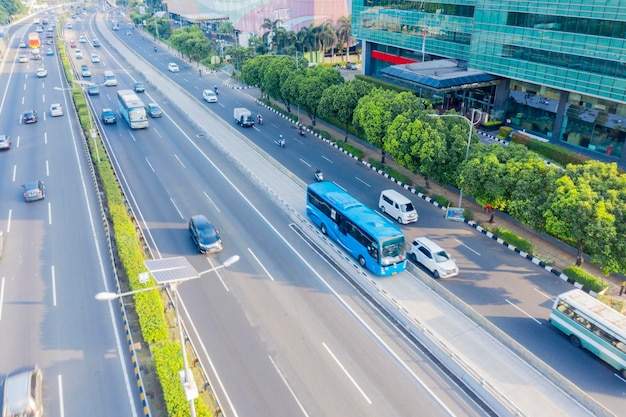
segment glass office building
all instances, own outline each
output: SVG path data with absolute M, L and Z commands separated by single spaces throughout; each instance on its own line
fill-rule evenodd
M 353 33 L 363 44 L 363 69 L 366 74 L 385 77 L 424 93 L 430 89 L 430 96 L 441 98 L 444 106 L 451 106 L 463 111 L 478 107 L 492 117 L 496 116 L 511 126 L 535 136 L 571 146 L 599 159 L 626 162 L 624 143 L 626 139 L 626 0 L 450 0 L 446 1 L 354 0 L 353 5 Z M 456 75 L 443 75 L 451 60 L 457 63 Z M 432 70 L 438 60 L 443 64 L 440 71 Z

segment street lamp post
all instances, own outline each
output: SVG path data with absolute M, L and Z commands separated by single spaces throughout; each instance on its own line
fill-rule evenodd
M 456 114 L 446 114 L 442 115 L 434 114 L 429 114 L 429 116 L 434 117 L 459 117 L 465 119 L 469 123 L 468 128 L 469 130 L 467 144 L 465 159 L 466 160 L 468 159 L 472 134 L 473 130 L 474 122 L 473 122 L 476 109 L 472 107 L 471 118 L 468 118 L 462 115 Z M 459 200 L 458 207 L 461 208 L 463 192 L 463 188 L 460 186 L 459 195 Z
M 191 370 L 188 365 L 181 319 L 178 308 L 179 298 L 180 296 L 177 290 L 177 286 L 186 281 L 197 279 L 204 275 L 232 265 L 241 259 L 237 254 L 228 259 L 222 264 L 201 272 L 196 272 L 187 261 L 183 257 L 145 261 L 144 263 L 157 283 L 157 285 L 123 293 L 102 292 L 95 295 L 96 300 L 112 300 L 139 293 L 165 287 L 172 290 L 174 311 L 180 339 L 184 369 L 180 372 L 181 382 L 190 408 L 191 416 L 196 417 L 194 399 L 198 397 L 198 389 L 192 374 Z
M 299 127 L 300 125 L 300 108 L 299 101 L 298 99 L 297 110 L 297 123 Z M 299 52 L 296 45 L 296 59 L 295 57 L 296 65 L 296 72 L 298 72 L 299 65 L 298 54 Z

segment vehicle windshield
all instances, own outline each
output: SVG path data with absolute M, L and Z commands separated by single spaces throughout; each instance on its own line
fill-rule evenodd
M 450 260 L 450 258 L 447 252 L 442 250 L 442 251 L 437 252 L 433 253 L 434 259 L 436 263 L 441 263 L 446 262 Z
M 409 202 L 408 204 L 402 205 L 402 211 L 405 212 L 410 212 L 414 211 L 414 209 L 413 204 Z
M 396 264 L 402 262 L 406 259 L 406 253 L 405 242 L 404 237 L 396 237 L 390 238 L 381 242 L 382 254 L 382 258 L 381 265 L 386 266 Z
M 212 243 L 216 242 L 219 238 L 214 228 L 207 226 L 201 226 L 203 227 L 199 227 L 198 232 L 200 240 L 204 243 Z

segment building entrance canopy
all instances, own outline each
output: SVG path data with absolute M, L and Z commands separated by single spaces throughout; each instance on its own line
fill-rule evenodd
M 398 84 L 414 88 L 424 88 L 435 92 L 444 93 L 467 89 L 472 89 L 495 85 L 499 84 L 500 78 L 481 71 L 468 68 L 466 62 L 462 61 L 443 59 L 424 62 L 396 65 L 385 68 L 380 71 L 381 76 Z

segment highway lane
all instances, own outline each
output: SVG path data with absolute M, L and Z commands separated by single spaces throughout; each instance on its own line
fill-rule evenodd
M 592 356 L 571 346 L 567 340 L 547 323 L 552 297 L 572 287 L 567 284 L 472 230 L 443 220 L 441 211 L 407 193 L 416 204 L 421 219 L 417 225 L 403 226 L 409 241 L 416 236 L 425 234 L 442 243 L 458 261 L 462 272 L 460 276 L 442 283 L 466 302 L 587 392 L 591 392 L 596 399 L 614 410 L 619 410 L 624 382 L 615 377 L 614 371 Z M 310 137 L 302 138 L 296 136 L 295 129 L 283 120 L 254 103 L 252 97 L 259 93 L 254 89 L 243 92 L 220 88 L 219 103 L 204 104 L 226 121 L 232 120 L 232 107 L 244 105 L 254 113 L 261 111 L 266 122 L 263 126 L 239 130 L 256 144 L 275 157 L 287 168 L 305 181 L 310 181 L 315 167 L 321 167 L 329 180 L 335 180 L 372 207 L 376 207 L 379 190 L 394 187 L 389 181 L 358 168 L 355 175 L 354 163 L 318 140 Z M 184 88 L 198 96 L 203 88 L 220 85 L 225 76 L 212 74 L 197 78 L 189 68 L 185 73 L 173 74 L 172 79 L 180 83 Z M 273 143 L 278 134 L 285 134 L 288 140 L 286 149 L 280 149 Z M 601 377 L 591 379 L 587 377 L 588 370 Z M 143 43 L 140 48 L 148 49 Z M 149 60 L 153 55 L 145 55 Z
M 112 279 L 94 190 L 79 138 L 67 112 L 68 108 L 62 92 L 53 88 L 59 85 L 60 69 L 56 56 L 25 64 L 13 63 L 12 52 L 22 53 L 17 47 L 19 39 L 32 29 L 29 25 L 13 27 L 15 36 L 9 59 L 1 64 L 4 70 L 0 84 L 4 86 L 0 107 L 0 127 L 13 138 L 13 149 L 1 154 L 0 173 L 0 225 L 6 237 L 0 273 L 2 295 L 0 299 L 0 376 L 21 367 L 38 363 L 44 372 L 44 405 L 48 416 L 77 415 L 88 409 L 95 415 L 138 415 L 137 393 L 130 381 L 131 373 L 125 366 L 130 363 L 120 342 L 117 321 L 113 321 L 113 308 L 93 300 L 93 295 Z M 43 179 L 47 188 L 46 200 L 26 204 L 23 199 L 21 184 L 32 179 Z M 20 119 L 23 109 L 35 108 L 39 114 L 39 122 L 29 125 L 22 124 Z M 52 119 L 48 113 L 49 104 L 56 101 L 64 104 L 66 116 Z M 46 78 L 38 79 L 33 72 L 43 62 L 50 73 Z
M 311 249 L 293 234 L 283 213 L 240 172 L 216 152 L 205 139 L 195 137 L 193 127 L 188 127 L 183 114 L 165 104 L 165 117 L 157 122 L 160 134 L 145 135 L 153 126 L 142 132 L 133 131 L 126 141 L 115 139 L 110 142 L 116 161 L 128 161 L 121 164 L 124 179 L 130 186 L 131 201 L 138 204 L 147 228 L 165 226 L 169 229 L 156 242 L 161 254 L 169 255 L 168 251 L 188 255 L 199 270 L 208 268 L 204 257 L 194 256 L 183 218 L 199 212 L 207 214 L 222 230 L 226 247 L 224 252 L 210 258 L 224 259 L 235 252 L 245 257 L 233 268 L 248 279 L 252 277 L 269 275 L 292 285 L 302 279 L 309 286 L 317 281 L 302 259 L 316 259 Z M 217 315 L 206 311 L 215 304 L 207 302 L 203 294 L 219 294 L 213 290 L 200 291 L 201 286 L 222 286 L 221 281 L 207 278 L 180 287 L 187 309 L 200 309 L 191 315 L 204 343 L 210 343 L 211 357 L 225 352 L 226 357 L 213 361 L 221 367 L 218 372 L 236 409 L 240 407 L 257 415 L 291 415 L 302 411 L 268 357 L 268 345 L 277 343 L 273 337 L 263 337 L 263 329 L 289 326 L 295 329 L 307 329 L 311 320 L 318 321 L 322 313 L 314 302 L 309 302 L 316 311 L 290 325 L 290 317 L 299 315 L 283 310 L 285 317 L 279 322 L 255 311 L 258 305 L 262 312 L 276 301 L 272 290 L 264 297 L 260 291 L 252 291 L 249 296 L 256 304 L 238 298 L 228 303 L 228 294 L 239 293 L 233 289 L 216 304 Z M 286 345 L 280 351 L 293 355 L 297 372 L 286 380 L 305 387 L 294 392 L 312 392 L 304 407 L 304 411 L 322 404 L 371 416 L 395 409 L 406 411 L 432 401 L 410 376 L 391 372 L 390 365 L 398 366 L 388 353 L 369 352 L 381 345 L 370 340 L 368 357 L 378 358 L 384 371 L 361 370 L 367 385 L 376 386 L 373 405 L 365 405 L 359 393 L 349 399 L 342 395 L 351 384 L 349 380 L 336 378 L 337 364 L 332 367 L 325 347 L 306 338 L 300 343 L 316 347 L 317 355 L 323 357 L 327 366 L 313 365 L 313 371 L 322 376 L 303 378 L 316 361 L 289 346 L 289 338 L 284 338 Z M 362 332 L 363 328 L 354 325 L 353 320 L 344 313 L 333 315 L 331 323 L 337 327 L 318 340 L 327 340 L 338 357 L 351 358 L 351 352 L 360 350 L 350 338 L 342 337 L 337 347 L 329 343 L 347 328 Z M 284 255 L 292 251 L 277 237 L 275 229 L 282 231 L 310 254 L 301 258 Z M 392 380 L 401 376 L 409 380 L 399 383 L 410 395 L 400 395 L 397 387 L 381 384 L 381 380 Z M 231 181 L 245 190 L 240 194 L 219 175 L 214 172 L 214 163 Z M 120 86 L 128 85 L 135 74 L 126 75 L 118 70 Z M 222 272 L 227 289 L 234 283 L 233 271 Z M 259 213 L 251 207 L 260 206 L 269 223 L 259 220 Z M 240 285 L 247 292 L 251 291 L 249 282 Z M 335 271 L 327 270 L 322 276 L 337 275 Z M 472 413 L 473 405 L 468 405 L 463 413 Z M 173 119 L 185 133 L 169 122 L 169 118 Z M 252 205 L 241 198 L 242 194 L 252 201 Z M 458 404 L 458 393 L 450 403 Z M 205 194 L 216 197 L 209 201 Z M 326 410 L 327 415 L 336 415 L 330 410 Z M 251 310 L 242 312 L 242 305 Z M 302 284 L 293 286 L 299 291 Z M 374 365 L 358 363 L 362 367 Z M 322 262 L 323 269 L 330 268 Z

